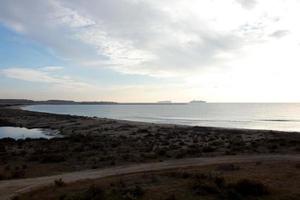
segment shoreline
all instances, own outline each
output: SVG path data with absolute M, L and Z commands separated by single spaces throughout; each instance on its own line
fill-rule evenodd
M 299 133 L 300 135 L 300 131 L 294 131 L 280 130 L 270 129 L 260 128 L 262 129 L 256 128 L 241 128 L 229 127 L 209 126 L 190 125 L 186 124 L 167 123 L 153 122 L 138 121 L 132 120 L 118 119 L 101 117 L 93 116 L 95 117 L 84 115 L 77 115 L 67 114 L 51 113 L 39 111 L 34 111 L 23 109 L 23 107 L 29 106 L 40 105 L 42 104 L 34 104 L 32 105 L 28 105 L 10 106 L 6 108 L 17 109 L 18 109 L 31 112 L 43 113 L 57 115 L 66 115 L 79 117 L 96 118 L 101 119 L 112 120 L 126 123 L 131 124 L 148 124 L 162 126 L 171 126 L 196 127 L 205 128 L 227 130 L 231 130 L 250 131 L 268 131 L 286 133 Z M 60 105 L 75 105 L 73 104 L 57 104 Z M 55 105 L 53 104 L 48 104 L 51 105 Z M 89 105 L 91 104 L 86 104 Z M 113 104 L 108 104 L 111 105 Z M 123 104 L 118 104 L 121 105 Z
M 177 125 L 147 123 L 97 118 L 46 113 L 7 108 L 0 108 L 0 126 L 8 125 L 9 126 L 57 130 L 64 137 L 60 138 L 44 139 L 27 139 L 23 140 L 5 139 L 0 139 L 0 179 L 7 179 L 24 178 L 60 174 L 62 173 L 130 164 L 157 162 L 174 159 L 198 157 L 215 157 L 227 155 L 248 155 L 271 154 L 300 154 L 300 134 L 296 132 L 289 132 L 243 129 L 234 129 Z
M 20 105 L 18 106 L 13 106 L 3 107 L 6 109 L 12 109 L 19 110 L 32 113 L 39 113 L 43 115 L 56 116 L 60 116 L 68 118 L 69 117 L 80 118 L 91 119 L 95 120 L 95 119 L 114 122 L 117 123 L 133 125 L 143 125 L 166 127 L 176 127 L 181 128 L 179 127 L 192 128 L 207 129 L 220 131 L 224 130 L 227 131 L 231 131 L 252 132 L 250 131 L 257 132 L 267 132 L 282 133 L 286 134 L 287 133 L 296 133 L 300 134 L 300 131 L 285 131 L 269 129 L 241 128 L 222 127 L 214 126 L 209 126 L 187 125 L 180 124 L 166 123 L 162 123 L 148 122 L 129 120 L 116 119 L 110 118 L 85 116 L 85 115 L 60 114 L 56 113 L 52 113 L 37 111 L 32 111 L 24 109 L 22 108 L 27 106 L 29 105 Z M 37 128 L 44 129 L 43 127 L 34 127 L 32 128 Z M 31 127 L 25 127 L 24 125 L 25 128 L 32 129 Z M 0 106 L 0 110 L 1 112 L 1 108 Z M 22 127 L 24 126 L 19 126 Z

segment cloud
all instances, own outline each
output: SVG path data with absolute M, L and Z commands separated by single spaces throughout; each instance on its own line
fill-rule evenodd
M 28 37 L 38 41 L 51 49 L 58 55 L 75 65 L 108 68 L 119 72 L 133 74 L 143 74 L 151 76 L 188 76 L 213 68 L 223 69 L 228 67 L 232 60 L 239 59 L 241 54 L 249 46 L 266 42 L 270 35 L 277 38 L 284 36 L 287 32 L 275 32 L 282 29 L 282 23 L 287 24 L 284 20 L 279 22 L 273 19 L 280 17 L 284 18 L 280 9 L 282 5 L 278 3 L 271 3 L 278 9 L 269 9 L 270 1 L 240 0 L 208 1 L 184 0 L 173 1 L 169 0 L 162 1 L 154 0 L 113 0 L 105 1 L 91 0 L 87 2 L 79 0 L 62 0 L 40 1 L 31 0 L 23 1 L 11 0 L 1 2 L 0 11 L 0 22 Z
M 236 0 L 243 8 L 248 9 L 253 9 L 256 5 L 257 4 L 256 0 Z
M 83 88 L 81 89 L 93 88 L 94 86 L 84 82 L 78 81 L 73 79 L 68 76 L 59 76 L 55 75 L 49 71 L 45 71 L 45 68 L 41 68 L 40 70 L 35 69 L 21 68 L 7 68 L 9 69 L 4 69 L 0 71 L 1 74 L 6 77 L 19 80 L 32 82 L 48 84 L 61 87 L 62 88 L 69 88 L 78 89 Z M 48 69 L 52 69 L 50 68 L 48 67 Z
M 208 23 L 192 15 L 183 17 L 174 15 L 164 8 L 167 4 L 149 1 L 116 0 L 106 1 L 97 1 L 93 0 L 89 2 L 64 0 L 60 1 L 30 1 L 23 2 L 13 0 L 1 3 L 0 13 L 0 21 L 16 30 L 20 30 L 27 35 L 45 44 L 60 54 L 76 63 L 92 64 L 101 67 L 109 67 L 117 71 L 127 73 L 155 75 L 170 75 L 197 70 L 225 62 L 224 54 L 232 54 L 241 44 L 241 38 L 228 31 L 219 32 L 209 27 Z M 14 24 L 19 24 L 20 28 L 16 29 Z M 180 9 L 178 6 L 173 9 Z
M 41 67 L 40 70 L 48 72 L 59 71 L 63 70 L 65 68 L 61 66 L 44 66 L 46 67 Z
M 291 33 L 289 32 L 291 31 L 285 30 L 278 30 L 269 35 L 272 37 L 277 38 L 281 38 L 286 36 Z

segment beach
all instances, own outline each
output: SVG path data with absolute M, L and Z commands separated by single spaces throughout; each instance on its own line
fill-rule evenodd
M 52 114 L 27 111 L 19 109 L 5 108 L 1 108 L 0 113 L 0 126 L 7 126 L 48 129 L 58 131 L 62 137 L 49 139 L 25 139 L 21 140 L 5 139 L 0 139 L 2 163 L 0 170 L 3 179 L 30 177 L 34 177 L 88 169 L 92 169 L 126 164 L 152 162 L 172 159 L 198 157 L 211 157 L 227 155 L 279 154 L 298 154 L 300 150 L 299 146 L 300 142 L 300 134 L 291 132 L 267 131 L 263 130 L 229 129 L 219 128 L 175 125 L 147 123 L 65 115 Z
M 299 166 L 300 140 L 300 134 L 296 132 L 221 128 L 148 123 L 92 117 L 88 117 L 27 111 L 16 107 L 1 107 L 0 112 L 0 127 L 21 127 L 30 130 L 46 130 L 55 132 L 57 136 L 49 139 L 43 138 L 26 138 L 21 139 L 5 138 L 0 139 L 0 182 L 2 194 L 1 199 L 8 199 L 16 195 L 21 195 L 21 199 L 27 199 L 34 194 L 36 199 L 47 197 L 51 199 L 57 199 L 58 194 L 66 190 L 62 189 L 58 192 L 51 183 L 61 179 L 62 183 L 73 189 L 78 181 L 84 181 L 84 187 L 79 190 L 81 191 L 96 179 L 100 181 L 107 176 L 124 177 L 144 171 L 147 175 L 153 170 L 162 170 L 166 173 L 188 167 L 192 169 L 198 167 L 200 171 L 207 166 L 229 164 L 225 169 L 237 170 L 232 163 L 241 163 L 241 166 L 247 166 L 247 162 L 255 167 L 258 163 L 265 163 L 261 167 L 263 171 L 268 171 L 272 163 L 277 163 L 279 169 L 286 161 L 290 169 L 285 173 L 291 173 L 293 166 Z M 292 196 L 297 196 L 297 191 L 291 188 L 290 191 Z M 263 174 L 258 177 L 253 175 L 254 179 L 263 180 Z M 287 179 L 284 174 L 280 175 L 281 180 Z M 52 197 L 48 191 L 57 191 Z M 252 174 L 246 168 L 243 173 Z M 142 177 L 138 176 L 137 181 L 143 181 Z M 227 194 L 229 187 L 221 193 Z M 281 191 L 279 195 L 284 195 L 285 191 Z M 124 167 L 124 174 L 120 175 Z M 162 183 L 168 184 L 169 180 Z M 69 180 L 69 176 L 75 178 Z M 278 190 L 277 184 L 274 190 Z M 266 176 L 271 177 L 269 172 Z M 237 174 L 235 178 L 241 176 Z

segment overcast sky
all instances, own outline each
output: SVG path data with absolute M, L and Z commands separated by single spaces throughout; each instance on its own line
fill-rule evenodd
M 215 102 L 300 102 L 300 26 L 300 0 L 161 0 L 26 0 L 0 0 L 0 98 L 61 99 L 131 102 L 147 102 L 163 100 L 171 100 L 177 102 L 199 99 Z

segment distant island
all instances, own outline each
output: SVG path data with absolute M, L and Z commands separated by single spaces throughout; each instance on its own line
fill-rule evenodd
M 161 104 L 171 104 L 173 102 L 168 100 L 166 101 L 159 101 L 156 103 Z
M 50 105 L 48 104 L 55 105 L 94 105 L 113 104 L 117 104 L 116 102 L 104 101 L 82 101 L 78 102 L 69 100 L 53 100 L 37 101 L 25 99 L 0 99 L 0 105 L 34 105 L 39 104 Z
M 115 104 L 122 105 L 174 105 L 195 104 L 206 103 L 206 101 L 199 100 L 195 100 L 188 102 L 176 102 L 176 103 L 169 100 L 160 101 L 156 102 L 130 102 L 126 103 L 122 102 L 122 103 L 118 102 L 108 101 L 82 101 L 62 100 L 51 100 L 37 101 L 25 99 L 0 99 L 0 106 L 8 106 L 29 105 L 117 105 Z
M 200 100 L 195 100 L 188 102 L 191 104 L 199 104 L 206 103 L 206 101 Z

